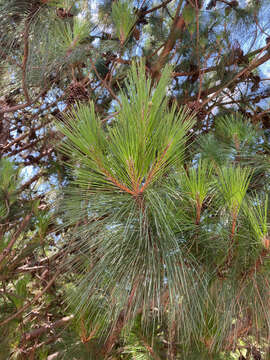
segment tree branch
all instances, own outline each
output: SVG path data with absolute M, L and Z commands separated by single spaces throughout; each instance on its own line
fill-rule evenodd
M 168 4 L 173 0 L 168 0 L 164 2 L 157 6 L 143 12 L 142 15 L 146 15 L 155 11 L 161 8 L 165 8 L 167 4 Z
M 113 91 L 106 83 L 106 81 L 102 79 L 95 66 L 91 58 L 89 58 L 89 60 L 94 71 L 96 75 L 103 85 L 109 92 L 113 98 L 117 101 L 121 108 L 122 105 L 119 99 Z
M 14 314 L 10 316 L 4 320 L 0 323 L 0 326 L 4 326 L 5 325 L 12 320 L 19 317 L 22 313 L 39 299 L 52 285 L 57 277 L 60 273 L 60 269 L 59 271 L 57 271 L 53 277 L 47 284 L 45 288 L 34 297 L 34 299 L 27 303 L 22 307 Z
M 256 68 L 270 59 L 270 52 L 268 52 L 260 58 L 258 58 L 261 52 L 262 52 L 270 48 L 270 41 L 265 47 L 261 49 L 261 51 L 255 59 L 244 69 L 235 75 L 234 78 L 227 83 L 222 85 L 218 87 L 218 90 L 216 90 L 216 87 L 210 89 L 205 92 L 203 92 L 206 96 L 212 93 L 213 93 L 213 95 L 206 99 L 200 106 L 201 107 L 205 106 L 208 103 L 215 97 L 225 88 L 226 88 L 233 83 L 244 74 L 249 73 Z
M 180 0 L 177 7 L 173 23 L 171 27 L 170 33 L 161 53 L 159 57 L 157 62 L 152 66 L 151 70 L 153 78 L 159 78 L 161 69 L 164 65 L 165 64 L 169 54 L 175 45 L 177 38 L 179 38 L 179 33 L 184 29 L 185 23 L 183 17 L 179 15 L 182 6 L 183 0 Z
M 62 319 L 58 320 L 53 323 L 49 324 L 47 324 L 28 333 L 24 334 L 23 339 L 23 341 L 29 341 L 34 339 L 52 330 L 60 327 L 71 321 L 74 317 L 74 315 L 70 315 L 70 316 L 63 317 Z
M 10 107 L 6 108 L 4 106 L 1 110 L 0 108 L 0 114 L 9 113 L 9 112 L 13 112 L 24 109 L 25 108 L 32 105 L 33 104 L 43 95 L 47 92 L 48 88 L 44 89 L 46 90 L 43 89 L 32 101 Z
M 29 35 L 30 23 L 30 19 L 27 19 L 25 29 L 23 38 L 24 42 L 24 52 L 22 66 L 22 87 L 26 100 L 27 104 L 31 102 L 26 84 L 26 70 L 28 57 L 29 51 Z
M 8 245 L 3 251 L 0 255 L 0 264 L 7 256 L 10 252 L 13 246 L 21 233 L 25 227 L 26 227 L 30 220 L 32 216 L 32 213 L 31 213 L 27 215 L 26 216 L 22 222 L 18 229 L 14 234 L 11 240 Z M 0 268 L 1 270 L 1 266 Z

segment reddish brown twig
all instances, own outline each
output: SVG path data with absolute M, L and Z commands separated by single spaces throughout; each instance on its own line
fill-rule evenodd
M 221 275 L 224 271 L 228 270 L 232 262 L 233 258 L 233 249 L 235 238 L 235 233 L 237 222 L 237 210 L 236 208 L 233 212 L 232 217 L 232 226 L 230 236 L 230 245 L 229 243 L 228 253 L 224 262 L 218 270 L 218 271 Z
M 233 83 L 239 78 L 247 73 L 249 73 L 254 69 L 256 68 L 270 59 L 270 52 L 268 52 L 260 58 L 259 57 L 260 54 L 270 48 L 270 42 L 264 47 L 263 47 L 259 53 L 251 63 L 244 69 L 235 75 L 234 78 L 227 83 L 222 85 L 215 91 L 213 95 L 207 98 L 206 99 L 200 106 L 201 107 L 205 106 L 208 103 L 216 97 L 223 89 L 227 87 Z M 210 88 L 210 91 L 208 91 L 208 94 L 212 92 Z
M 145 337 L 141 337 L 142 342 L 144 346 L 152 358 L 154 360 L 161 360 L 161 359 L 158 354 L 154 351 L 153 347 L 149 345 Z
M 33 104 L 42 96 L 47 92 L 48 88 L 41 90 L 40 92 L 32 101 L 17 105 L 9 107 L 4 107 L 1 109 L 0 110 L 0 114 L 6 113 L 13 112 L 24 109 L 25 108 Z
M 8 246 L 4 249 L 0 255 L 0 263 L 7 257 L 11 250 L 13 246 L 22 232 L 29 222 L 32 216 L 32 213 L 26 215 L 21 224 L 17 230 L 13 235 L 10 242 L 9 242 Z
M 63 317 L 62 319 L 58 320 L 53 323 L 49 324 L 47 324 L 28 333 L 24 334 L 23 339 L 25 341 L 29 341 L 39 337 L 44 334 L 49 332 L 54 329 L 61 327 L 65 325 L 69 322 L 74 318 L 74 315 L 70 315 L 70 316 Z
M 107 356 L 108 357 L 116 341 L 120 335 L 123 329 L 131 314 L 130 309 L 139 284 L 138 278 L 134 284 L 132 288 L 131 292 L 128 298 L 126 309 L 121 311 L 115 324 L 110 335 L 104 345 L 103 354 L 107 360 Z
M 3 326 L 12 320 L 19 317 L 23 312 L 37 301 L 52 285 L 57 277 L 59 276 L 60 272 L 60 270 L 55 273 L 55 274 L 52 278 L 47 284 L 45 288 L 34 297 L 31 301 L 27 303 L 23 306 L 14 314 L 13 314 L 4 320 L 0 323 L 0 326 Z
M 36 174 L 36 175 L 31 178 L 26 182 L 19 188 L 18 193 L 19 193 L 28 187 L 34 182 L 43 176 L 45 173 L 44 171 L 40 171 L 40 172 Z
M 164 2 L 157 6 L 143 12 L 143 13 L 141 14 L 146 15 L 160 9 L 161 8 L 163 8 L 169 4 L 172 0 L 168 0 Z
M 160 71 L 166 62 L 167 59 L 170 53 L 174 47 L 176 42 L 177 38 L 179 38 L 179 33 L 184 29 L 185 23 L 183 17 L 179 15 L 182 5 L 183 1 L 181 0 L 180 0 L 177 7 L 173 23 L 170 30 L 170 33 L 161 53 L 157 61 L 152 67 L 151 71 L 154 79 L 158 79 L 160 75 Z
M 106 81 L 103 80 L 97 70 L 91 58 L 89 58 L 89 59 L 91 66 L 93 69 L 96 75 L 101 82 L 103 86 L 107 89 L 113 98 L 117 101 L 120 106 L 122 106 L 122 105 L 119 99 L 111 88 L 107 85 Z
M 269 249 L 263 248 L 260 253 L 257 259 L 256 260 L 255 264 L 246 272 L 244 274 L 242 278 L 242 282 L 243 284 L 245 280 L 252 277 L 256 272 L 258 272 L 263 264 L 263 262 L 265 258 L 269 253 Z
M 29 35 L 30 23 L 30 19 L 27 19 L 23 37 L 24 43 L 24 52 L 22 64 L 22 87 L 26 100 L 27 104 L 31 102 L 26 84 L 26 70 L 28 58 L 29 50 Z
M 145 181 L 144 186 L 143 184 L 139 190 L 138 194 L 140 194 L 146 189 L 150 182 L 151 182 L 158 171 L 163 164 L 163 160 L 171 145 L 171 143 L 169 143 L 165 148 L 160 157 L 153 166 L 148 175 Z

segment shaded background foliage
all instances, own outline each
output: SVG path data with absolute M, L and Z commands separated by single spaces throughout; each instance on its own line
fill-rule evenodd
M 64 135 L 55 127 L 55 121 L 62 122 L 78 102 L 87 104 L 92 100 L 102 128 L 113 129 L 118 120 L 120 91 L 126 92 L 128 86 L 125 82 L 132 60 L 144 59 L 146 75 L 153 89 L 160 79 L 166 64 L 171 64 L 171 77 L 165 92 L 169 109 L 180 109 L 184 105 L 196 114 L 185 152 L 184 169 L 190 169 L 187 179 L 182 169 L 177 179 L 179 187 L 186 190 L 180 195 L 184 201 L 177 217 L 182 219 L 181 239 L 196 239 L 196 244 L 190 243 L 190 253 L 214 270 L 223 260 L 231 228 L 227 210 L 220 209 L 230 191 L 234 178 L 236 187 L 239 179 L 228 165 L 222 170 L 230 181 L 213 186 L 222 199 L 212 200 L 208 168 L 202 165 L 199 179 L 205 179 L 201 202 L 202 220 L 207 219 L 207 226 L 201 225 L 199 233 L 194 225 L 198 219 L 195 204 L 198 199 L 190 196 L 195 190 L 197 171 L 193 166 L 200 157 L 205 161 L 214 161 L 214 174 L 223 166 L 230 163 L 253 168 L 249 176 L 248 196 L 256 192 L 258 208 L 253 209 L 254 199 L 244 204 L 237 230 L 239 253 L 246 247 L 245 238 L 252 238 L 248 256 L 244 255 L 231 268 L 232 273 L 243 273 L 241 277 L 256 278 L 256 285 L 266 290 L 253 295 L 254 287 L 249 282 L 245 290 L 252 299 L 262 296 L 260 301 L 254 303 L 255 314 L 269 313 L 269 289 L 266 275 L 268 270 L 268 219 L 264 217 L 263 203 L 269 190 L 269 146 L 270 126 L 269 103 L 269 60 L 270 56 L 269 19 L 269 1 L 184 0 L 180 1 L 100 1 L 0 0 L 0 84 L 1 88 L 0 107 L 0 238 L 0 294 L 1 358 L 79 358 L 145 358 L 201 358 L 211 350 L 211 335 L 202 335 L 200 344 L 196 339 L 196 352 L 188 353 L 183 343 L 174 340 L 172 321 L 166 311 L 161 321 L 153 309 L 149 314 L 149 330 L 143 328 L 140 313 L 136 316 L 131 329 L 125 332 L 121 314 L 115 313 L 115 326 L 113 331 L 106 297 L 99 296 L 80 318 L 72 308 L 67 309 L 65 301 L 67 294 L 73 298 L 74 286 L 82 271 L 87 271 L 89 246 L 85 235 L 91 216 L 84 225 L 66 220 L 62 208 L 55 210 L 56 198 L 69 191 L 68 186 L 76 177 L 65 164 L 79 160 L 71 153 L 63 153 L 58 149 Z M 267 326 L 260 323 L 259 317 L 243 316 L 237 330 L 227 338 L 228 348 L 212 356 L 219 358 L 267 358 Z M 117 209 L 122 197 L 121 193 L 108 203 L 99 197 L 101 215 L 91 228 L 92 236 L 97 232 L 106 237 L 111 219 L 104 212 L 106 206 Z M 213 282 L 213 292 L 222 292 L 226 298 L 229 279 L 224 279 L 221 288 Z M 101 332 L 90 322 L 88 314 L 98 313 Z M 209 323 L 215 324 L 213 309 L 223 304 L 209 304 Z M 81 250 L 72 236 L 74 229 L 85 243 Z M 70 258 L 72 254 L 79 259 L 73 268 L 62 259 Z M 221 267 L 219 276 L 224 277 L 231 261 L 229 256 L 228 263 Z M 154 190 L 150 197 L 153 208 L 158 202 Z M 167 187 L 175 188 L 174 178 L 164 181 Z M 209 242 L 209 228 L 214 234 Z M 107 354 L 101 356 L 105 343 Z M 59 228 L 65 220 L 67 228 Z M 79 215 L 74 207 L 74 219 Z M 116 230 L 114 237 L 120 237 Z

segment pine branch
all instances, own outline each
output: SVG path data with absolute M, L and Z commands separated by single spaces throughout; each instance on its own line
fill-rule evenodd
M 263 248 L 260 253 L 257 259 L 256 260 L 255 264 L 249 270 L 245 272 L 242 278 L 242 283 L 247 279 L 251 278 L 255 273 L 259 272 L 263 264 L 265 257 L 270 253 L 268 248 Z
M 2 154 L 3 153 L 7 151 L 14 145 L 19 142 L 23 140 L 33 132 L 35 132 L 39 130 L 49 124 L 52 120 L 51 121 L 50 119 L 43 122 L 35 128 L 31 129 L 27 132 L 23 134 L 16 138 L 1 149 Z M 60 101 L 64 99 L 64 96 L 61 97 L 49 104 L 45 108 L 41 108 L 34 114 L 33 114 L 29 120 L 31 122 L 39 116 L 40 116 L 40 114 L 57 105 Z M 56 115 L 52 113 L 51 113 L 50 115 Z M 59 113 L 59 110 L 56 111 Z M 0 112 L 1 114 L 1 109 Z
M 113 98 L 117 101 L 121 108 L 121 106 L 122 106 L 120 101 L 119 99 L 114 92 L 111 87 L 107 85 L 106 81 L 102 79 L 95 66 L 91 58 L 89 58 L 89 60 L 94 71 L 96 75 L 102 84 L 109 92 Z
M 169 143 L 161 154 L 158 160 L 156 160 L 156 162 L 152 167 L 145 181 L 144 185 L 142 185 L 140 189 L 138 194 L 142 194 L 151 182 L 158 171 L 159 171 L 163 164 L 163 160 L 171 145 L 171 143 Z
M 101 166 L 100 169 L 105 175 L 108 180 L 121 190 L 128 193 L 132 195 L 136 195 L 136 193 L 135 192 L 131 190 L 112 176 L 108 171 Z
M 193 71 L 174 72 L 172 73 L 172 77 L 184 77 L 196 75 L 200 75 L 199 74 L 200 69 L 197 69 Z M 207 73 L 211 72 L 218 71 L 220 66 L 220 62 L 219 64 L 206 68 L 203 67 L 201 70 L 202 73 Z M 262 47 L 245 55 L 243 56 L 246 58 L 256 55 L 264 51 L 265 47 Z M 232 57 L 226 65 L 226 68 L 228 65 L 228 67 L 234 64 L 235 63 L 235 59 Z M 262 82 L 264 79 L 261 79 Z M 270 79 L 265 79 L 265 80 L 269 80 Z M 181 65 L 182 64 L 178 65 L 181 66 Z
M 46 285 L 43 290 L 36 294 L 36 295 L 32 300 L 27 302 L 25 305 L 18 309 L 16 313 L 13 314 L 1 322 L 0 321 L 0 326 L 3 326 L 7 324 L 14 319 L 18 318 L 23 312 L 38 301 L 54 283 L 56 279 L 62 272 L 61 266 L 60 265 L 57 271 L 56 271 L 54 275 Z M 65 261 L 71 247 L 74 241 L 74 240 L 69 244 L 65 250 L 64 255 L 62 259 L 63 263 Z M 75 232 L 79 224 L 78 222 L 75 226 Z
M 224 263 L 223 271 L 225 271 L 229 269 L 232 261 L 233 259 L 233 249 L 235 238 L 235 233 L 237 221 L 237 210 L 233 212 L 232 217 L 232 226 L 230 236 L 230 245 L 229 243 L 228 253 Z

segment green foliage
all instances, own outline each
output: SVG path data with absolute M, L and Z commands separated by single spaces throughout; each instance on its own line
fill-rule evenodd
M 28 293 L 27 289 L 27 285 L 28 285 L 31 278 L 32 277 L 28 274 L 25 275 L 25 276 L 17 281 L 15 285 L 15 294 L 10 294 L 9 296 L 12 301 L 15 305 L 17 309 L 21 307 L 23 304 Z
M 189 24 L 194 22 L 195 20 L 196 13 L 194 8 L 190 5 L 188 6 L 186 6 L 183 11 L 183 17 L 185 21 L 185 24 L 186 22 L 189 26 Z
M 74 167 L 78 177 L 76 182 L 82 186 L 87 187 L 91 186 L 92 191 L 117 191 L 121 190 L 132 195 L 142 193 L 143 189 L 155 183 L 156 179 L 160 177 L 178 163 L 181 163 L 181 158 L 183 154 L 184 137 L 192 123 L 184 118 L 188 116 L 184 112 L 176 114 L 175 106 L 171 111 L 166 110 L 165 93 L 165 88 L 168 82 L 169 73 L 168 68 L 163 74 L 158 86 L 152 94 L 150 81 L 145 79 L 141 66 L 140 70 L 141 78 L 138 78 L 136 68 L 134 65 L 126 83 L 128 91 L 128 96 L 122 91 L 121 98 L 122 104 L 117 117 L 117 125 L 104 131 L 99 120 L 94 113 L 94 105 L 80 105 L 76 107 L 63 126 L 59 123 L 59 127 L 71 143 L 64 144 L 63 148 L 68 155 L 75 154 L 80 157 L 81 168 Z M 167 127 L 163 126 L 161 120 L 166 116 Z
M 136 20 L 136 16 L 134 14 L 132 10 L 132 6 L 130 2 L 126 0 L 121 0 L 117 1 L 112 2 L 112 18 L 114 23 L 116 27 L 117 34 L 120 40 L 121 45 L 124 45 L 125 42 L 128 38 L 130 34 L 131 30 L 135 24 Z
M 44 0 L 0 0 L 0 258 L 0 359 L 117 359 L 121 360 L 142 359 L 267 359 L 270 328 L 269 309 L 270 242 L 269 233 L 269 210 L 270 170 L 268 82 L 265 67 L 269 58 L 269 5 L 268 1 L 208 1 Z
M 1 159 L 0 166 L 0 181 L 1 191 L 7 193 L 11 193 L 15 191 L 18 180 L 18 172 L 17 170 L 11 162 L 5 159 Z
M 261 244 L 266 247 L 268 246 L 268 230 L 269 226 L 268 217 L 269 211 L 268 207 L 269 199 L 268 198 L 268 193 L 264 198 L 260 197 L 256 197 L 251 204 L 251 200 L 247 201 L 244 205 L 244 211 L 250 223 L 253 233 L 259 244 Z
M 248 188 L 250 180 L 251 170 L 246 168 L 234 167 L 224 167 L 220 169 L 218 179 L 218 186 L 226 204 L 228 207 L 230 212 L 236 216 L 237 216 L 242 204 Z
M 194 203 L 198 203 L 201 207 L 207 195 L 210 193 L 211 187 L 211 178 L 212 168 L 210 164 L 206 161 L 202 161 L 200 160 L 197 166 L 188 169 L 188 172 L 183 171 L 181 178 L 182 182 L 181 181 L 180 185 L 185 193 L 186 192 L 188 196 Z
M 71 52 L 81 43 L 88 37 L 90 32 L 89 25 L 87 19 L 81 18 L 76 17 L 74 20 L 72 25 L 67 22 L 59 21 L 58 27 L 56 29 L 56 37 L 59 41 L 58 46 L 61 48 L 57 50 L 59 51 L 62 47 L 66 51 Z
M 71 304 L 93 324 L 97 324 L 105 334 L 116 326 L 121 312 L 125 310 L 127 332 L 134 330 L 136 315 L 141 314 L 142 335 L 146 333 L 154 319 L 147 316 L 150 303 L 157 311 L 156 325 L 167 317 L 168 337 L 174 325 L 178 339 L 185 339 L 179 346 L 179 353 L 192 357 L 199 353 L 208 357 L 210 352 L 216 359 L 222 358 L 220 352 L 227 340 L 234 344 L 234 323 L 244 317 L 246 309 L 250 307 L 247 292 L 252 292 L 258 312 L 260 307 L 257 288 L 261 286 L 265 273 L 254 286 L 250 281 L 262 243 L 255 245 L 244 237 L 247 222 L 264 240 L 268 230 L 266 210 L 262 213 L 257 208 L 260 201 L 252 196 L 247 200 L 247 193 L 252 180 L 252 169 L 238 165 L 229 154 L 222 166 L 205 155 L 203 145 L 199 154 L 201 159 L 195 160 L 186 168 L 182 167 L 188 131 L 193 124 L 185 111 L 176 112 L 175 107 L 168 109 L 165 98 L 169 75 L 168 68 L 163 74 L 157 87 L 153 89 L 140 64 L 139 68 L 133 65 L 129 73 L 125 88 L 121 93 L 120 102 L 113 126 L 103 127 L 95 114 L 93 105 L 77 105 L 66 119 L 57 125 L 66 138 L 60 149 L 73 160 L 69 165 L 74 173 L 75 179 L 71 188 L 67 189 L 63 203 L 66 216 L 65 224 L 78 224 L 83 217 L 89 219 L 76 230 L 71 248 L 80 249 L 81 256 L 70 258 L 69 264 L 80 273 L 75 292 L 70 298 Z M 246 146 L 253 146 L 253 141 L 246 141 L 250 131 L 256 131 L 253 127 L 237 124 L 236 118 L 220 118 L 220 125 L 212 141 L 217 141 L 222 135 L 229 152 L 235 146 L 236 135 Z M 149 355 L 141 341 L 134 341 L 127 353 L 144 357 Z M 245 275 L 241 275 L 236 268 L 239 262 L 245 264 Z M 260 320 L 268 328 L 268 317 L 264 311 Z M 159 301 L 167 293 L 168 302 L 166 306 Z M 244 216 L 247 201 L 251 210 L 249 216 Z M 215 159 L 219 151 L 217 147 L 211 147 Z M 111 319 L 111 325 L 104 322 L 104 314 Z M 166 119 L 166 128 L 161 123 L 161 118 Z M 228 251 L 232 246 L 234 251 L 228 255 Z M 218 276 L 226 278 L 219 283 Z M 221 132 L 222 125 L 227 131 Z M 102 306 L 96 309 L 98 302 Z
M 75 163 L 73 167 L 76 177 L 75 184 L 79 186 L 83 198 L 78 197 L 78 191 L 70 189 L 64 204 L 68 217 L 72 213 L 72 221 L 77 222 L 85 213 L 90 213 L 91 218 L 102 217 L 106 219 L 102 228 L 98 231 L 97 244 L 86 243 L 95 230 L 95 225 L 82 227 L 81 236 L 82 248 L 98 246 L 98 252 L 101 257 L 94 268 L 87 275 L 87 282 L 83 277 L 78 286 L 79 291 L 77 295 L 78 309 L 88 309 L 95 300 L 102 283 L 109 292 L 113 306 L 110 311 L 112 317 L 118 316 L 130 291 L 135 287 L 136 301 L 130 299 L 132 306 L 130 312 L 136 313 L 139 307 L 143 305 L 143 312 L 147 311 L 148 304 L 153 301 L 158 303 L 163 288 L 169 286 L 172 311 L 176 313 L 174 302 L 180 292 L 187 295 L 186 304 L 183 308 L 183 316 L 188 317 L 189 308 L 193 300 L 188 292 L 188 284 L 198 280 L 195 275 L 193 279 L 187 271 L 180 271 L 179 263 L 184 263 L 183 253 L 172 230 L 172 226 L 178 227 L 173 214 L 175 193 L 166 180 L 175 167 L 181 163 L 183 157 L 185 136 L 192 123 L 184 111 L 177 113 L 175 108 L 168 109 L 164 100 L 169 74 L 168 68 L 164 73 L 156 89 L 152 92 L 150 81 L 145 79 L 141 64 L 139 70 L 133 65 L 126 83 L 127 93 L 121 92 L 121 101 L 116 126 L 103 130 L 94 113 L 93 106 L 78 106 L 63 124 L 57 124 L 68 139 L 62 147 L 63 152 L 80 158 L 80 168 Z M 166 118 L 167 127 L 161 126 L 161 118 Z M 129 263 L 131 256 L 135 251 L 136 257 Z M 162 280 L 164 276 L 168 279 L 167 284 Z M 111 234 L 104 232 L 110 227 Z M 150 249 L 157 246 L 157 252 Z M 95 313 L 91 316 L 98 317 L 99 313 Z M 78 204 L 83 200 L 83 208 Z M 97 293 L 92 291 L 97 287 Z M 78 206 L 82 209 L 78 213 Z
M 5 159 L 1 159 L 0 162 L 0 220 L 2 221 L 8 216 L 10 212 L 10 208 L 16 200 L 16 189 L 19 183 L 20 179 L 18 173 L 18 171 L 11 162 Z
M 217 137 L 222 138 L 224 142 L 229 144 L 234 147 L 237 151 L 241 151 L 244 147 L 248 145 L 250 146 L 254 144 L 258 141 L 258 137 L 260 136 L 260 131 L 241 116 L 236 117 L 232 115 L 230 116 L 228 115 L 220 119 L 216 119 L 217 123 L 216 131 Z

